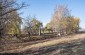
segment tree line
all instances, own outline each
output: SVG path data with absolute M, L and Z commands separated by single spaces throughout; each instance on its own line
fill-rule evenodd
M 44 33 L 47 31 L 51 32 L 54 33 L 52 32 L 57 32 L 58 34 L 63 35 L 65 34 L 66 35 L 74 33 L 76 33 L 80 27 L 79 26 L 80 18 L 79 18 L 72 16 L 71 15 L 71 14 L 67 6 L 61 5 L 57 6 L 54 12 L 53 16 L 51 20 L 46 26 L 47 27 L 43 27 L 43 23 L 36 19 L 38 18 L 34 17 L 28 17 L 24 22 L 23 24 L 22 19 L 19 15 L 17 11 L 18 10 L 26 6 L 25 5 L 24 3 L 19 4 L 19 2 L 18 4 L 16 0 L 0 0 L 0 36 L 1 38 L 3 34 L 16 34 L 17 37 L 17 34 L 22 34 L 22 33 L 26 34 L 27 33 L 29 37 L 32 35 L 41 35 L 41 32 Z M 22 30 L 21 27 L 22 23 L 24 26 L 24 27 Z
M 48 23 L 47 23 L 46 27 L 43 27 L 42 23 L 39 21 L 34 17 L 32 18 L 34 19 L 30 18 L 32 19 L 29 23 L 29 20 L 27 20 L 27 25 L 28 27 L 25 26 L 25 30 L 27 31 L 32 33 L 33 34 L 34 33 L 38 35 L 39 34 L 42 32 L 42 33 L 46 33 L 48 30 L 48 33 L 52 33 L 56 32 L 57 34 L 57 35 L 61 36 L 66 35 L 77 33 L 80 27 L 79 28 L 80 18 L 72 16 L 67 6 L 65 5 L 60 5 L 58 6 L 57 6 L 55 10 L 52 18 L 50 22 Z M 42 28 L 40 28 L 41 26 Z M 41 29 L 41 31 L 39 30 Z M 28 31 L 28 30 L 29 30 L 30 31 Z

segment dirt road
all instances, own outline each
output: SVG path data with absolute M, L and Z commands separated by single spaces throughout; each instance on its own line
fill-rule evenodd
M 76 35 L 70 36 L 68 38 L 67 37 L 63 37 L 59 39 L 53 39 L 54 40 L 47 41 L 42 43 L 36 43 L 36 44 L 29 45 L 19 49 L 15 49 L 15 50 L 3 51 L 3 52 L 0 52 L 0 53 L 19 53 L 20 55 L 22 54 L 22 55 L 26 55 L 27 54 L 27 55 L 56 55 L 57 54 L 57 55 L 72 55 L 73 54 L 73 55 L 76 55 L 77 54 L 78 55 L 78 53 L 80 54 L 80 52 L 83 52 L 82 54 L 84 54 L 85 55 L 84 51 L 85 51 L 84 45 L 85 46 L 85 43 L 84 42 L 85 42 L 84 40 L 85 40 L 85 34 L 76 34 Z M 79 52 L 79 51 L 81 51 Z M 77 52 L 78 52 L 78 53 Z

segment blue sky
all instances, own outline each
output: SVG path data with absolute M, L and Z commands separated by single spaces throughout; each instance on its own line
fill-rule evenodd
M 58 5 L 62 5 L 63 4 L 68 5 L 69 10 L 71 10 L 71 14 L 76 17 L 79 17 L 80 19 L 80 27 L 85 28 L 85 0 L 20 0 L 20 2 L 23 1 L 21 2 L 25 2 L 25 3 L 30 5 L 30 6 L 19 11 L 19 12 L 23 12 L 24 13 L 20 15 L 21 17 L 26 18 L 27 18 L 27 16 L 31 15 L 32 16 L 36 16 L 39 21 L 43 22 L 44 26 L 50 21 L 54 12 L 55 7 Z

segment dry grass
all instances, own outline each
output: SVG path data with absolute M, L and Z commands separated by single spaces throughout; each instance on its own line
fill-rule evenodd
M 10 53 L 19 52 L 23 52 L 29 49 L 38 49 L 44 47 L 55 45 L 57 45 L 61 43 L 68 43 L 82 39 L 84 39 L 85 38 L 85 34 L 78 34 L 70 37 L 69 35 L 70 38 L 64 37 L 60 39 L 56 40 L 56 39 L 48 41 L 41 43 L 40 43 L 29 45 L 25 47 L 18 49 L 11 50 L 7 51 L 0 52 L 1 53 Z

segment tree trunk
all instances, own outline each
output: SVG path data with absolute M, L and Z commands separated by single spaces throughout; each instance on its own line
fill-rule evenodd
M 39 35 L 41 35 L 41 28 L 39 28 Z

